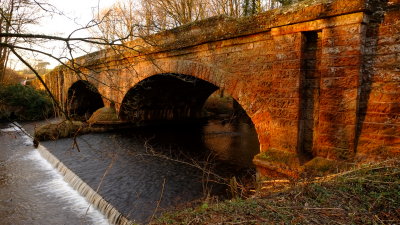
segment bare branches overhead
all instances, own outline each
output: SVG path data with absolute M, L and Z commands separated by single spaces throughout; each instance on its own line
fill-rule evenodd
M 120 0 L 110 8 L 106 9 L 99 13 L 95 19 L 98 25 L 91 30 L 94 36 L 100 37 L 106 40 L 121 39 L 125 38 L 126 41 L 176 27 L 213 16 L 224 15 L 235 17 L 249 16 L 264 11 L 276 8 L 289 2 L 294 2 L 299 0 L 139 0 Z

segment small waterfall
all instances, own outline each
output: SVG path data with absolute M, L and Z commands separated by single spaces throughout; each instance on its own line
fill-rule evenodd
M 45 159 L 55 168 L 59 171 L 64 178 L 64 180 L 68 183 L 77 191 L 83 196 L 95 207 L 102 213 L 107 217 L 110 223 L 118 225 L 129 225 L 135 223 L 124 217 L 121 213 L 105 200 L 94 190 L 74 173 L 74 172 L 69 169 L 52 154 L 44 147 L 40 144 L 37 149 L 41 156 Z

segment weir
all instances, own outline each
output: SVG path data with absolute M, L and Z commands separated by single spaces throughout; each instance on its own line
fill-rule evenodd
M 75 190 L 85 198 L 85 199 L 92 205 L 88 207 L 94 207 L 102 213 L 108 219 L 111 224 L 120 225 L 130 225 L 134 224 L 134 221 L 131 221 L 124 216 L 101 196 L 77 175 L 67 167 L 56 157 L 50 152 L 43 145 L 39 145 L 36 149 L 41 156 L 50 163 L 50 165 L 62 175 L 64 180 Z M 18 131 L 18 129 L 22 129 L 26 134 L 26 132 L 19 124 L 18 127 L 9 128 L 9 130 Z M 32 144 L 32 139 L 26 136 L 29 139 L 27 143 Z
M 65 181 L 69 184 L 84 197 L 86 198 L 89 203 L 90 203 L 102 213 L 107 217 L 111 224 L 122 225 L 131 225 L 135 223 L 124 217 L 121 213 L 105 200 L 94 190 L 81 179 L 72 171 L 68 168 L 52 154 L 43 146 L 39 145 L 37 149 L 41 156 L 45 159 L 63 176 Z
M 109 224 L 107 218 L 97 209 L 90 204 L 85 198 L 66 182 L 62 175 L 32 146 L 32 140 L 28 133 L 17 123 L 10 124 L 0 124 L 0 143 L 2 144 L 0 158 L 0 203 L 1 207 L 0 216 L 2 224 L 97 224 L 102 225 Z M 42 147 L 41 153 L 47 150 Z

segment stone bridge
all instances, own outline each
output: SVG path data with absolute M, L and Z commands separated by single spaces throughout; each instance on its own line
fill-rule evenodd
M 253 159 L 260 173 L 295 176 L 307 169 L 315 167 L 321 171 L 328 165 L 336 166 L 337 162 L 379 160 L 398 155 L 400 151 L 400 0 L 375 0 L 322 0 L 304 2 L 298 6 L 270 11 L 253 17 L 236 19 L 221 16 L 197 22 L 131 42 L 128 48 L 108 49 L 86 55 L 69 64 L 72 68 L 60 66 L 44 77 L 46 84 L 65 109 L 72 109 L 81 114 L 90 113 L 103 106 L 114 107 L 122 120 L 141 120 L 178 119 L 197 117 L 209 95 L 219 88 L 230 94 L 242 107 L 251 119 L 257 131 L 260 145 L 260 154 Z M 43 88 L 38 82 L 32 82 L 35 86 Z

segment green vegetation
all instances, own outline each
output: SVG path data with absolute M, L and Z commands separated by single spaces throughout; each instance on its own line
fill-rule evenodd
M 255 157 L 265 160 L 266 160 L 270 162 L 283 164 L 288 165 L 292 165 L 292 167 L 298 167 L 299 165 L 299 161 L 297 155 L 290 152 L 279 151 L 274 149 L 271 149 L 271 148 L 267 151 L 259 154 Z
M 288 183 L 284 190 L 272 192 L 265 192 L 265 190 L 274 190 L 274 188 L 264 186 L 258 195 L 248 199 L 235 199 L 223 202 L 205 203 L 200 206 L 180 211 L 166 213 L 151 224 L 396 224 L 400 223 L 400 158 L 372 165 L 361 166 L 352 170 L 311 181 L 299 181 L 292 183 Z
M 0 120 L 17 120 L 21 121 L 34 120 L 38 120 L 46 118 L 52 115 L 53 111 L 53 106 L 52 102 L 47 93 L 43 91 L 39 91 L 29 86 L 25 86 L 18 84 L 12 85 L 0 85 Z

